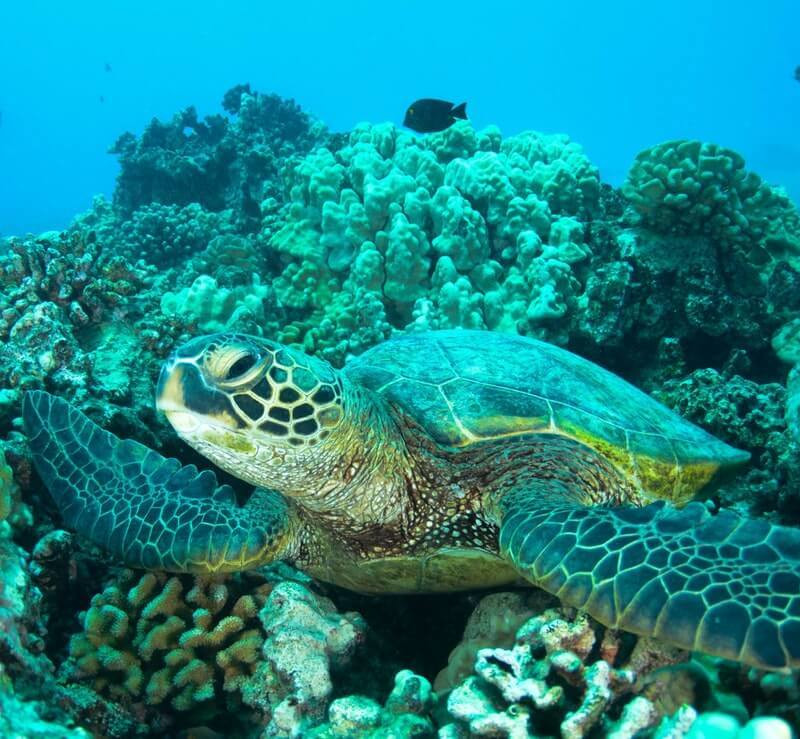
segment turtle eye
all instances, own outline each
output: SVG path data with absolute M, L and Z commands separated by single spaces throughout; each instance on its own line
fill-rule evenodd
M 246 373 L 256 364 L 258 358 L 253 352 L 247 352 L 234 361 L 227 370 L 223 379 L 227 382 L 234 381 Z

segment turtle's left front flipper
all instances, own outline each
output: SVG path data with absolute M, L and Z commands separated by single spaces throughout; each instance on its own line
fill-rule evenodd
M 523 489 L 510 490 L 500 501 L 500 549 L 526 579 L 561 598 L 567 604 L 583 609 L 606 626 L 655 637 L 679 647 L 699 651 L 767 669 L 800 668 L 800 530 L 742 518 L 727 510 L 714 515 L 701 503 L 692 503 L 679 510 L 662 501 L 641 507 L 583 506 L 579 501 L 585 497 L 576 479 L 572 491 L 564 489 L 564 480 L 530 480 Z
M 122 440 L 101 428 L 63 400 L 41 391 L 27 392 L 23 402 L 23 417 L 36 468 L 58 505 L 67 524 L 132 566 L 181 572 L 215 572 L 247 569 L 285 556 L 296 520 L 286 501 L 276 494 L 261 490 L 244 507 L 237 505 L 232 488 L 218 484 L 215 475 L 164 457 L 133 440 Z

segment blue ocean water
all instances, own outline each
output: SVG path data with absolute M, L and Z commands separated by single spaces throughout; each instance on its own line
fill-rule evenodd
M 349 130 L 357 121 L 401 121 L 406 104 L 426 95 L 466 102 L 474 125 L 498 124 L 505 136 L 527 129 L 566 133 L 583 145 L 605 181 L 620 184 L 636 152 L 669 138 L 696 138 L 723 144 L 744 154 L 749 168 L 800 200 L 800 83 L 792 77 L 800 61 L 800 2 L 777 0 L 759 4 L 743 0 L 674 0 L 670 3 L 614 2 L 437 2 L 410 0 L 400 3 L 307 1 L 303 3 L 251 2 L 86 1 L 72 4 L 37 0 L 0 4 L 0 71 L 0 235 L 63 227 L 99 193 L 111 194 L 118 164 L 106 150 L 125 129 L 139 134 L 153 116 L 167 118 L 184 106 L 196 105 L 201 116 L 219 111 L 222 94 L 235 83 L 250 82 L 253 88 L 293 98 L 335 130 Z

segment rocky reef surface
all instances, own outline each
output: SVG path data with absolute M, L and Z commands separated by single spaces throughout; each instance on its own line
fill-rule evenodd
M 787 737 L 800 720 L 797 677 L 763 673 L 611 631 L 534 590 L 437 596 L 367 598 L 316 583 L 285 566 L 214 579 L 125 571 L 86 541 L 65 531 L 32 466 L 19 414 L 22 392 L 40 387 L 66 398 L 104 427 L 183 460 L 205 464 L 179 443 L 151 401 L 160 364 L 171 350 L 194 335 L 229 329 L 262 335 L 320 355 L 337 366 L 395 333 L 459 327 L 515 332 L 555 342 L 602 364 L 754 458 L 747 472 L 717 492 L 715 502 L 779 522 L 800 525 L 800 215 L 784 193 L 748 171 L 740 155 L 713 143 L 671 140 L 639 153 L 622 188 L 608 186 L 579 146 L 564 135 L 527 132 L 504 138 L 494 126 L 477 132 L 467 120 L 423 138 L 389 124 L 361 124 L 348 134 L 333 134 L 292 102 L 241 85 L 224 95 L 224 114 L 200 118 L 192 107 L 113 144 L 121 169 L 112 202 L 99 199 L 65 231 L 8 239 L 0 245 L 0 730 L 2 736 L 483 737 Z

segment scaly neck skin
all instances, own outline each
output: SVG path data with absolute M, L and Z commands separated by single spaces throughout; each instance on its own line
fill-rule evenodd
M 296 501 L 299 506 L 331 523 L 341 521 L 343 526 L 392 525 L 402 519 L 405 497 L 405 482 L 409 461 L 404 440 L 383 399 L 362 388 L 350 386 L 345 388 L 345 413 L 341 422 L 324 442 L 302 453 L 304 458 L 297 460 L 297 466 L 304 469 L 304 474 L 292 480 L 281 492 Z

